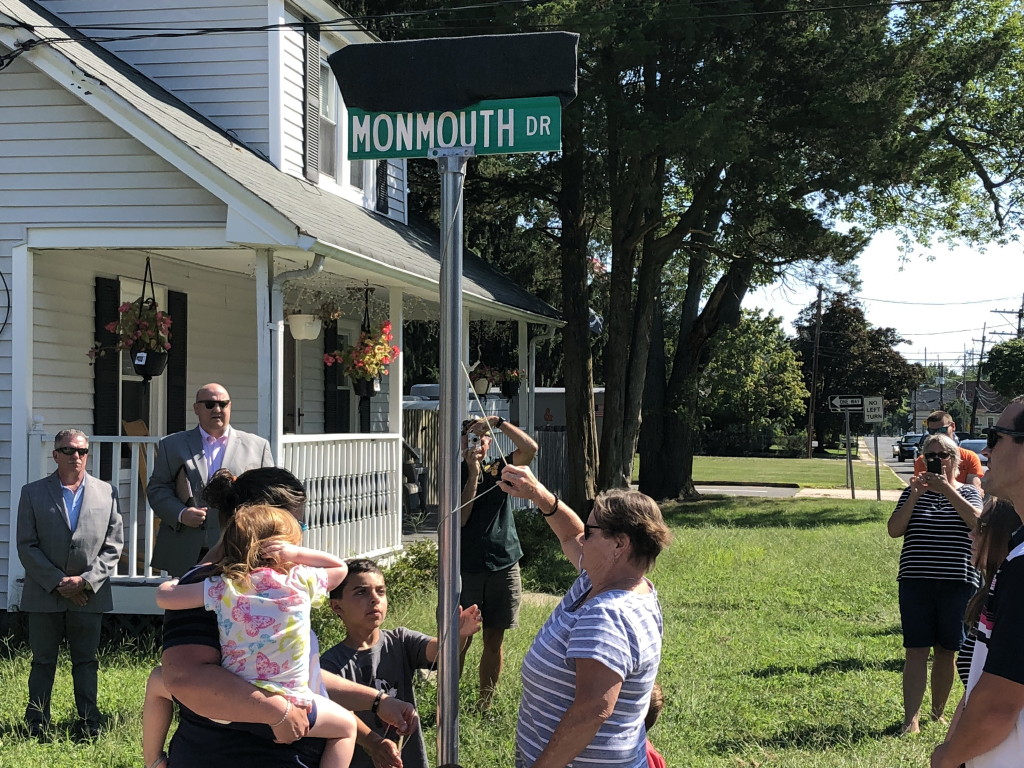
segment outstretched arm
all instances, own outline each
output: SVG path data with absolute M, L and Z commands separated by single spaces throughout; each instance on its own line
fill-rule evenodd
M 582 522 L 575 512 L 539 482 L 528 467 L 510 465 L 503 468 L 501 486 L 509 495 L 526 499 L 535 505 L 559 540 L 564 554 L 573 566 L 579 570 L 582 554 L 582 537 L 584 530 Z
M 181 585 L 176 578 L 160 584 L 156 594 L 156 603 L 162 610 L 184 610 L 205 607 L 205 582 L 201 582 Z

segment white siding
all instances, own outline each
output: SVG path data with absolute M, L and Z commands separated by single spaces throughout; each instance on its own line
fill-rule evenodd
M 269 156 L 269 109 L 268 32 L 247 32 L 173 38 L 152 38 L 130 41 L 102 43 L 105 47 L 190 105 L 213 122 L 251 147 Z M 250 0 L 219 0 L 215 3 L 184 3 L 179 0 L 154 0 L 141 4 L 133 0 L 42 0 L 41 4 L 71 24 L 131 23 L 135 25 L 150 25 L 158 29 L 170 27 L 254 27 L 267 24 L 267 3 Z M 94 36 L 103 33 L 92 30 L 87 33 Z
M 0 84 L 0 189 L 5 203 L 0 208 L 0 257 L 9 255 L 11 246 L 24 240 L 26 226 L 81 224 L 95 226 L 136 223 L 193 225 L 225 222 L 226 206 L 130 136 L 36 70 L 22 57 L 4 72 Z
M 282 127 L 282 147 L 281 170 L 299 177 L 304 176 L 304 102 L 305 84 L 304 35 L 298 30 L 281 31 L 282 65 Z M 301 21 L 290 13 L 286 12 L 284 18 L 286 22 Z
M 317 339 L 297 342 L 300 368 L 301 390 L 301 407 L 303 414 L 301 434 L 311 434 L 324 433 L 324 373 L 323 352 L 324 348 L 323 331 Z

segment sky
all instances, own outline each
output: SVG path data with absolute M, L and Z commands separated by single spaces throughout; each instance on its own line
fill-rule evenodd
M 898 346 L 897 350 L 911 362 L 943 363 L 958 370 L 962 367 L 965 349 L 977 355 L 981 351 L 983 327 L 987 323 L 985 350 L 1016 335 L 1019 311 L 1024 301 L 1024 244 L 1017 243 L 1004 247 L 991 247 L 982 252 L 972 248 L 937 245 L 926 251 L 920 250 L 901 265 L 896 233 L 880 233 L 858 259 L 862 285 L 857 293 L 871 326 L 896 328 L 911 343 Z M 803 308 L 816 300 L 815 287 L 783 287 L 775 285 L 748 294 L 743 304 L 748 309 L 758 307 L 782 317 L 787 335 L 794 334 L 792 323 Z M 1008 310 L 1007 315 L 992 310 Z

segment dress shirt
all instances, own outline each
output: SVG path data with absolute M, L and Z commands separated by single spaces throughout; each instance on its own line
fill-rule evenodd
M 69 487 L 62 485 L 62 492 L 66 511 L 71 531 L 76 531 L 82 505 L 85 480 L 83 479 L 76 490 L 72 491 Z
M 231 429 L 229 425 L 222 437 L 216 438 L 206 432 L 200 427 L 200 431 L 202 438 L 204 452 L 207 462 L 208 473 L 207 478 L 212 477 L 214 473 L 220 469 L 222 465 L 227 443 L 231 433 Z

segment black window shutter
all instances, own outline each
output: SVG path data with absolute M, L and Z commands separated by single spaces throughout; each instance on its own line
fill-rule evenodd
M 94 402 L 93 435 L 115 436 L 120 434 L 119 414 L 120 408 L 120 384 L 118 367 L 120 363 L 121 352 L 108 349 L 104 355 L 95 359 L 93 367 L 94 375 Z M 94 316 L 95 320 L 94 339 L 105 347 L 112 347 L 117 341 L 117 335 L 105 328 L 109 323 L 118 321 L 118 307 L 120 303 L 120 285 L 117 279 L 97 277 L 95 283 L 95 297 Z M 98 476 L 105 481 L 112 478 L 112 446 L 108 443 L 103 445 L 100 452 Z
M 319 175 L 320 83 L 320 28 L 308 18 L 304 17 L 304 33 L 305 83 L 304 94 L 304 175 L 310 182 L 317 183 Z
M 187 379 L 188 298 L 186 293 L 168 290 L 167 311 L 172 318 L 171 337 L 171 348 L 168 352 L 167 375 L 166 433 L 170 434 L 185 430 L 187 426 L 185 416 L 188 400 Z
M 324 377 L 324 433 L 339 433 L 338 393 L 339 365 L 335 364 L 331 366 L 325 366 Z M 324 329 L 324 354 L 335 351 L 338 347 L 338 336 L 336 326 L 332 325 Z
M 388 159 L 378 159 L 376 166 L 376 177 L 375 181 L 376 193 L 376 202 L 375 207 L 377 212 L 384 214 L 389 213 L 388 178 Z

